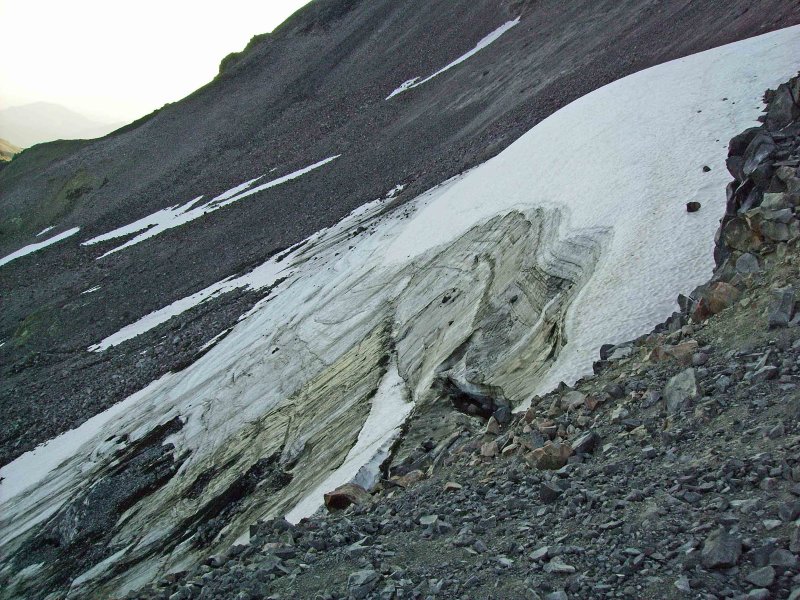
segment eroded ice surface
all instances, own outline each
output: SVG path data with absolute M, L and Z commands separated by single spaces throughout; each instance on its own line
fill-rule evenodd
M 336 155 L 317 162 L 297 171 L 260 185 L 252 187 L 262 176 L 247 181 L 217 196 L 205 203 L 199 204 L 203 197 L 202 195 L 182 205 L 177 205 L 163 209 L 136 221 L 85 241 L 81 245 L 92 245 L 114 239 L 140 233 L 123 244 L 104 253 L 98 259 L 105 257 L 156 236 L 170 229 L 178 227 L 266 189 L 280 185 L 304 175 L 331 162 L 341 155 Z
M 75 227 L 43 241 L 26 246 L 0 259 L 0 266 L 4 265 L 12 261 L 35 252 L 70 237 L 78 232 L 81 228 Z
M 520 18 L 507 22 L 480 40 L 474 48 L 456 59 L 431 75 L 424 78 L 416 77 L 406 81 L 393 91 L 385 100 L 388 100 L 399 94 L 424 84 L 445 72 L 470 58 L 497 40 L 505 33 L 520 22 Z
M 113 527 L 115 547 L 126 548 L 124 568 L 93 572 L 81 592 L 120 593 L 161 573 L 184 567 L 235 541 L 256 518 L 288 514 L 341 468 L 353 472 L 351 451 L 376 431 L 365 425 L 373 411 L 375 394 L 390 382 L 418 411 L 442 399 L 433 384 L 444 377 L 468 385 L 496 386 L 517 405 L 561 379 L 571 381 L 589 371 L 600 344 L 638 336 L 673 311 L 676 296 L 708 278 L 712 267 L 713 235 L 725 205 L 725 151 L 729 138 L 757 121 L 762 93 L 794 74 L 800 49 L 800 27 L 793 27 L 655 67 L 606 86 L 553 114 L 491 161 L 391 211 L 381 201 L 361 208 L 341 223 L 312 237 L 285 258 L 285 280 L 191 367 L 161 379 L 85 427 L 63 435 L 0 470 L 0 549 L 6 557 L 22 550 L 44 520 L 52 532 L 75 520 L 67 506 L 81 504 L 94 486 L 132 468 L 135 448 L 159 425 L 173 423 L 169 437 L 152 448 L 167 453 L 177 470 L 161 487 L 126 511 Z M 209 531 L 197 520 L 255 467 L 262 483 L 240 499 L 225 528 Z M 704 207 L 696 214 L 685 213 L 685 202 L 698 199 Z M 192 544 L 201 531 L 209 545 Z M 369 452 L 357 453 L 369 464 Z M 11 576 L 11 585 L 27 585 Z

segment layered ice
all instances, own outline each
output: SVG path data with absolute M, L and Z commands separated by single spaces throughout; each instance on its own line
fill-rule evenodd
M 589 371 L 600 344 L 636 337 L 673 312 L 677 293 L 688 291 L 711 274 L 713 235 L 725 206 L 725 151 L 729 138 L 757 121 L 764 91 L 793 75 L 800 50 L 800 27 L 793 27 L 668 63 L 627 77 L 588 95 L 547 118 L 494 159 L 393 210 L 387 202 L 372 203 L 294 249 L 283 261 L 282 282 L 194 365 L 159 380 L 76 431 L 68 432 L 0 470 L 0 552 L 14 557 L 37 539 L 41 524 L 56 532 L 71 516 L 69 505 L 82 502 L 97 483 L 126 467 L 127 452 L 165 423 L 181 423 L 162 447 L 178 465 L 175 475 L 123 514 L 112 531 L 115 548 L 131 548 L 105 572 L 91 571 L 79 593 L 117 594 L 172 569 L 183 568 L 238 539 L 257 518 L 290 514 L 294 519 L 316 508 L 327 485 L 372 474 L 410 404 L 417 412 L 442 399 L 435 384 L 444 377 L 464 385 L 491 385 L 517 405 L 561 380 L 571 382 Z M 265 480 L 237 503 L 226 524 L 198 548 L 198 519 L 258 464 Z M 0 566 L 0 575 L 23 590 L 27 582 Z M 700 200 L 701 211 L 688 215 L 685 203 Z M 394 418 L 377 418 L 388 405 Z M 37 578 L 52 567 L 42 565 Z
M 393 91 L 385 100 L 389 100 L 399 94 L 424 84 L 447 71 L 467 60 L 500 38 L 501 36 L 520 22 L 520 17 L 504 24 L 479 41 L 475 47 L 448 64 L 434 73 L 424 78 L 416 77 L 406 81 Z

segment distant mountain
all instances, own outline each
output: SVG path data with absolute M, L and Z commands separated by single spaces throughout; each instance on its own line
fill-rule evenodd
M 29 104 L 0 110 L 0 136 L 14 140 L 24 148 L 40 143 L 62 139 L 89 139 L 103 136 L 120 127 L 123 123 L 104 123 L 98 122 L 58 104 L 43 102 Z
M 4 139 L 0 139 L 0 161 L 10 161 L 14 155 L 19 153 L 22 149 L 12 144 Z

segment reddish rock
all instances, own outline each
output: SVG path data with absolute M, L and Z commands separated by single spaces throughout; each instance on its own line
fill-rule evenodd
M 548 470 L 556 470 L 567 464 L 569 458 L 573 452 L 571 446 L 566 443 L 547 441 L 543 447 L 535 449 L 526 456 L 526 461 L 533 466 L 539 469 Z
M 341 486 L 330 492 L 324 494 L 324 504 L 329 511 L 343 510 L 353 504 L 361 504 L 367 502 L 370 498 L 369 493 L 362 487 L 356 484 L 349 483 Z
M 760 236 L 746 219 L 740 217 L 736 217 L 727 222 L 722 231 L 722 237 L 725 244 L 731 248 L 744 252 L 756 251 L 760 249 L 763 243 Z
M 537 424 L 537 428 L 539 432 L 547 438 L 552 439 L 556 436 L 558 429 L 557 425 L 552 421 L 548 419 L 541 422 Z
M 725 282 L 716 282 L 710 286 L 707 296 L 708 300 L 709 308 L 712 314 L 716 314 L 728 308 L 740 299 L 741 293 L 736 287 Z
M 682 343 L 674 345 L 658 346 L 650 353 L 649 360 L 653 362 L 659 362 L 669 360 L 675 360 L 681 364 L 687 366 L 692 365 L 692 358 L 695 352 L 697 352 L 699 345 L 695 340 L 689 340 Z
M 400 487 L 407 488 L 417 483 L 425 478 L 425 474 L 419 470 L 414 470 L 402 476 L 394 476 L 389 479 L 390 482 Z

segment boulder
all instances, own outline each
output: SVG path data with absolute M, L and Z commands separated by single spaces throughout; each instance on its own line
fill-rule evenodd
M 570 411 L 575 410 L 583 406 L 585 402 L 586 395 L 576 390 L 573 390 L 562 396 L 560 401 L 561 407 L 564 411 Z
M 758 251 L 763 244 L 762 240 L 759 234 L 753 230 L 747 220 L 741 217 L 734 217 L 727 222 L 722 229 L 721 236 L 721 240 L 724 244 L 733 249 L 742 252 L 747 252 Z
M 787 287 L 773 291 L 771 304 L 770 302 L 768 317 L 769 327 L 773 328 L 778 327 L 787 327 L 794 315 L 795 293 L 792 288 Z
M 349 483 L 341 486 L 330 492 L 324 494 L 324 504 L 329 511 L 342 510 L 354 504 L 362 504 L 370 500 L 370 494 L 361 486 L 353 483 Z
M 556 470 L 566 465 L 573 452 L 571 446 L 566 443 L 547 441 L 545 445 L 530 452 L 526 457 L 527 462 L 539 469 L 546 470 Z
M 695 201 L 691 201 L 686 204 L 686 208 L 687 212 L 692 213 L 697 212 L 699 211 L 701 207 L 701 203 Z
M 600 440 L 599 436 L 593 431 L 590 430 L 582 434 L 573 440 L 571 444 L 574 452 L 579 455 L 593 453 Z
M 349 595 L 357 600 L 365 598 L 374 590 L 380 580 L 380 576 L 377 571 L 370 569 L 365 569 L 349 574 L 347 586 Z
M 745 253 L 737 258 L 735 265 L 736 271 L 743 274 L 756 273 L 761 272 L 762 270 L 758 257 L 754 254 L 750 253 Z
M 768 105 L 765 123 L 766 127 L 772 131 L 777 131 L 785 127 L 800 117 L 800 105 L 797 100 L 800 96 L 800 78 L 795 78 L 788 83 L 781 84 L 773 93 Z
M 747 177 L 751 176 L 759 167 L 767 163 L 772 158 L 776 151 L 777 147 L 771 135 L 763 131 L 759 131 L 752 139 L 743 156 L 744 157 L 743 174 Z
M 727 568 L 735 566 L 738 562 L 741 556 L 742 550 L 742 545 L 739 539 L 731 535 L 724 529 L 720 528 L 709 535 L 705 542 L 701 551 L 701 560 L 704 567 L 709 568 Z
M 559 498 L 563 491 L 553 483 L 549 482 L 542 482 L 540 485 L 540 499 L 543 504 L 552 504 Z
M 691 402 L 700 396 L 700 392 L 697 383 L 694 368 L 689 368 L 672 377 L 668 382 L 663 392 L 664 400 L 667 411 L 671 414 L 679 412 L 691 405 Z
M 761 132 L 761 127 L 752 127 L 745 130 L 732 138 L 729 143 L 728 150 L 729 156 L 743 156 L 748 147 L 757 134 Z
M 765 193 L 762 200 L 761 208 L 767 210 L 778 210 L 790 208 L 790 203 L 788 200 L 787 194 L 783 193 Z
M 654 362 L 659 362 L 669 360 L 675 360 L 682 364 L 688 366 L 692 364 L 692 356 L 697 352 L 699 345 L 695 340 L 690 340 L 676 345 L 662 345 L 656 346 L 649 356 L 649 359 Z
M 741 292 L 734 286 L 725 282 L 715 282 L 709 286 L 707 297 L 709 309 L 712 314 L 716 314 L 728 308 L 738 301 L 741 296 Z

